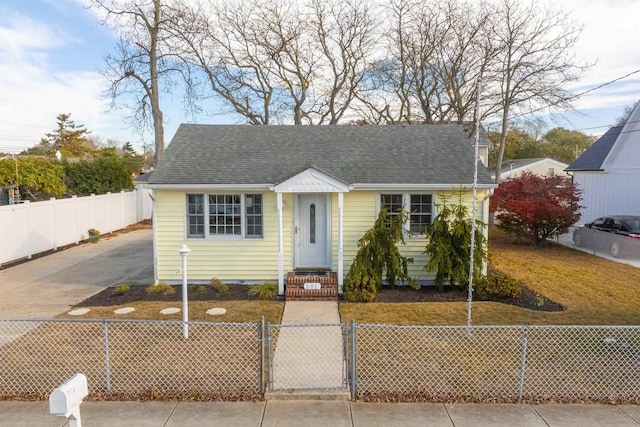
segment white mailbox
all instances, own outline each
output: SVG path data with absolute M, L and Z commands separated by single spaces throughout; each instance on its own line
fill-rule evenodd
M 55 415 L 74 418 L 79 420 L 79 407 L 83 400 L 88 394 L 88 385 L 86 375 L 79 373 L 69 379 L 64 383 L 52 391 L 49 398 L 50 413 Z

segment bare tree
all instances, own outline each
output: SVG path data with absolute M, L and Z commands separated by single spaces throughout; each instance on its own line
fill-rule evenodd
M 163 81 L 169 88 L 173 83 L 170 76 L 176 72 L 184 74 L 184 70 L 178 69 L 176 59 L 171 49 L 171 34 L 168 30 L 173 27 L 177 10 L 170 6 L 167 0 L 91 0 L 91 5 L 103 15 L 102 24 L 116 31 L 121 36 L 115 50 L 104 58 L 105 66 L 102 71 L 109 84 L 106 94 L 112 101 L 112 106 L 121 103 L 131 110 L 131 124 L 137 128 L 143 128 L 149 125 L 153 127 L 155 142 L 155 153 L 153 165 L 156 166 L 164 151 L 164 128 L 160 97 L 161 85 Z M 133 100 L 133 105 L 127 105 L 128 100 Z
M 314 30 L 319 49 L 322 54 L 320 62 L 322 76 L 315 82 L 316 108 L 310 111 L 318 116 L 318 123 L 338 124 L 350 107 L 356 96 L 358 86 L 364 76 L 363 72 L 377 43 L 376 23 L 369 12 L 370 5 L 358 0 L 336 0 L 332 1 L 312 0 Z
M 192 66 L 200 70 L 210 90 L 232 111 L 244 117 L 252 124 L 267 124 L 292 120 L 294 124 L 338 123 L 349 109 L 369 53 L 374 45 L 374 23 L 364 5 L 356 0 L 340 0 L 302 4 L 294 0 L 263 0 L 237 1 L 231 0 L 211 5 L 184 5 L 184 9 L 189 11 L 184 23 L 177 28 L 184 53 L 180 55 Z
M 395 0 L 387 7 L 393 19 L 385 37 L 389 54 L 373 63 L 357 96 L 364 105 L 364 117 L 375 123 L 419 122 L 424 123 L 459 123 L 472 120 L 474 113 L 476 83 L 482 71 L 492 59 L 493 48 L 481 37 L 489 23 L 489 15 L 484 5 L 453 1 L 423 3 L 412 0 Z
M 525 4 L 516 0 L 503 0 L 494 15 L 495 22 L 487 36 L 492 42 L 498 54 L 488 71 L 487 76 L 489 96 L 495 99 L 501 115 L 501 134 L 496 163 L 496 183 L 499 183 L 509 121 L 513 111 L 523 114 L 546 107 L 550 109 L 565 109 L 570 107 L 569 93 L 564 89 L 567 83 L 576 81 L 587 66 L 575 64 L 572 51 L 581 32 L 581 27 L 575 24 L 566 13 L 547 6 L 539 7 L 534 3 Z
M 626 124 L 630 117 L 633 111 L 636 107 L 640 101 L 636 101 L 635 103 L 625 106 L 620 114 L 620 115 L 615 121 L 615 125 L 618 126 L 622 126 Z

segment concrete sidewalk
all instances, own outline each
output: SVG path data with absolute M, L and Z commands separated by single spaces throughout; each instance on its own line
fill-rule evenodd
M 97 244 L 85 243 L 53 254 L 11 267 L 0 269 L 0 319 L 51 318 L 67 310 L 72 306 L 97 293 L 106 287 L 123 283 L 130 285 L 148 285 L 153 283 L 153 263 L 152 230 L 146 229 L 124 233 L 120 233 L 112 237 L 102 236 Z
M 549 404 L 545 405 L 507 404 L 368 403 L 337 401 L 269 401 L 265 402 L 88 402 L 81 405 L 81 422 L 88 427 L 113 426 L 165 427 L 238 426 L 286 427 L 293 426 L 317 427 L 422 426 L 445 427 L 509 427 L 513 426 L 526 427 L 627 427 L 640 426 L 640 406 L 630 405 Z M 65 425 L 66 419 L 49 414 L 48 402 L 0 402 L 0 426 L 60 427 Z

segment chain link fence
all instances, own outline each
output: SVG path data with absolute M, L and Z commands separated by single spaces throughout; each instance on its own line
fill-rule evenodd
M 150 398 L 229 399 L 240 400 L 254 398 L 262 394 L 262 328 L 259 324 L 215 323 L 189 323 L 189 339 L 183 339 L 183 322 L 133 321 L 78 321 L 60 320 L 32 321 L 0 320 L 0 396 L 44 397 L 76 372 L 81 372 L 87 376 L 90 393 L 106 398 Z
M 273 325 L 269 324 L 267 328 L 268 351 L 268 389 L 272 391 L 291 390 L 348 390 L 347 373 L 347 324 L 293 324 Z
M 85 373 L 93 397 L 105 399 L 144 399 L 241 400 L 262 398 L 265 390 L 318 389 L 351 390 L 352 397 L 363 400 L 434 401 L 527 401 L 640 403 L 640 326 L 492 326 L 456 327 L 360 325 L 355 323 L 312 325 L 267 325 L 259 323 L 189 323 L 189 339 L 183 339 L 183 323 L 162 321 L 0 320 L 0 399 L 15 396 L 45 400 L 51 391 L 77 372 Z
M 579 327 L 528 326 L 424 327 L 409 327 L 353 324 L 356 343 L 355 382 L 352 392 L 358 398 L 374 400 L 382 397 L 401 400 L 458 401 L 546 401 L 569 402 L 593 401 L 604 402 L 640 402 L 640 327 Z
M 578 227 L 574 229 L 571 237 L 575 246 L 595 255 L 607 258 L 612 258 L 621 260 L 636 261 L 640 260 L 640 238 L 635 234 L 631 233 L 631 236 L 604 231 L 583 227 Z

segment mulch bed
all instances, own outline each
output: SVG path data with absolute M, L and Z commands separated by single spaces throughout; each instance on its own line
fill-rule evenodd
M 110 306 L 128 304 L 132 302 L 143 301 L 176 302 L 182 301 L 182 285 L 175 285 L 171 286 L 176 292 L 168 295 L 156 294 L 150 294 L 146 292 L 147 286 L 131 286 L 129 290 L 121 292 L 117 292 L 114 287 L 109 287 L 76 305 L 75 307 Z M 248 285 L 235 284 L 237 285 L 229 285 L 229 292 L 221 293 L 207 285 L 188 285 L 188 297 L 189 301 L 230 301 L 253 300 L 259 300 L 258 296 L 252 296 L 248 294 Z M 275 300 L 284 300 L 284 297 L 279 297 Z
M 438 291 L 434 286 L 423 286 L 418 291 L 406 286 L 390 288 L 385 286 L 379 291 L 375 302 L 382 303 L 437 302 L 467 302 L 467 292 L 446 286 L 444 291 Z M 182 285 L 174 285 L 175 293 L 169 295 L 151 294 L 146 293 L 146 286 L 132 286 L 129 290 L 122 292 L 117 292 L 114 287 L 108 288 L 76 305 L 76 307 L 109 306 L 128 304 L 132 302 L 143 301 L 175 302 L 182 300 Z M 189 301 L 221 301 L 258 300 L 259 298 L 248 294 L 248 285 L 231 284 L 227 293 L 220 293 L 207 285 L 188 285 Z M 539 311 L 563 311 L 565 307 L 538 294 L 523 284 L 520 298 L 498 300 L 494 301 Z M 536 297 L 539 297 L 538 302 L 544 302 L 540 306 L 535 304 Z M 282 301 L 284 297 L 277 297 Z
M 447 286 L 443 291 L 439 291 L 433 286 L 423 286 L 419 290 L 415 290 L 409 287 L 404 286 L 402 287 L 388 288 L 386 287 L 379 291 L 375 302 L 391 303 L 408 302 L 466 302 L 468 297 L 467 291 Z M 536 293 L 525 285 L 521 285 L 521 296 L 518 298 L 499 299 L 492 301 L 539 311 L 562 311 L 566 309 L 564 306 L 545 297 Z M 538 302 L 543 301 L 542 305 L 536 305 L 536 297 L 540 298 Z M 474 301 L 479 300 L 474 295 Z

